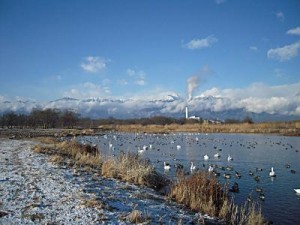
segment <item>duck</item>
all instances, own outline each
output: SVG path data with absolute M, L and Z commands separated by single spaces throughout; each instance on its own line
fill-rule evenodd
M 222 175 L 225 177 L 223 178 L 230 179 L 231 178 L 231 174 L 224 173 L 226 174 Z
M 204 156 L 204 160 L 206 161 L 210 158 L 209 157 L 206 153 Z
M 178 151 L 179 150 L 181 149 L 181 145 L 177 145 L 176 147 Z
M 231 171 L 233 170 L 233 167 L 229 165 L 227 167 L 226 165 L 226 170 Z
M 264 193 L 261 192 L 259 195 L 259 197 L 263 202 L 265 200 L 265 196 Z
M 212 172 L 215 177 L 219 177 L 220 176 L 220 172 L 212 171 L 214 172 Z
M 269 173 L 270 178 L 271 177 L 275 177 L 276 175 L 275 171 L 274 171 L 273 167 L 271 167 L 271 171 Z
M 239 172 L 235 171 L 235 174 L 236 178 L 240 179 L 241 178 L 241 174 Z
M 183 166 L 182 164 L 178 163 L 177 163 L 173 166 L 176 168 L 176 172 L 182 171 L 184 167 Z
M 262 188 L 260 187 L 256 187 L 255 190 L 257 192 L 262 192 Z
M 228 190 L 231 192 L 238 193 L 239 191 L 239 186 L 237 182 L 235 182 L 231 189 Z
M 229 154 L 227 159 L 228 161 L 232 161 L 233 159 Z
M 164 162 L 164 170 L 170 170 L 171 167 L 169 163 Z

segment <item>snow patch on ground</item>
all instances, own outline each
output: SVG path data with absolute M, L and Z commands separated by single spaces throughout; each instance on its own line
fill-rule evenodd
M 180 222 L 183 224 L 190 224 L 197 223 L 202 215 L 194 213 L 179 205 L 166 199 L 151 189 L 137 186 L 112 179 L 106 179 L 95 173 L 88 172 L 84 170 L 57 166 L 47 161 L 47 155 L 33 153 L 31 150 L 36 143 L 32 141 L 0 139 L 0 215 L 0 224 L 114 224 L 131 224 L 130 219 L 130 215 L 134 210 L 138 210 L 141 214 L 144 224 L 176 224 Z

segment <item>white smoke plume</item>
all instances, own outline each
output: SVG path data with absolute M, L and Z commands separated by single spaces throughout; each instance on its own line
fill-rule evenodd
M 207 65 L 205 65 L 197 74 L 192 76 L 188 78 L 187 83 L 188 101 L 192 100 L 193 96 L 193 92 L 200 86 L 200 83 L 204 81 L 206 76 L 209 75 L 213 74 L 213 72 L 209 66 Z
M 195 76 L 189 77 L 187 81 L 188 85 L 187 87 L 188 95 L 188 101 L 192 100 L 192 98 L 194 90 L 198 88 L 200 84 L 200 77 L 196 75 Z

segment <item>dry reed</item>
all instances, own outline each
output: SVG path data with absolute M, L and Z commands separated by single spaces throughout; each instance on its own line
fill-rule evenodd
M 132 212 L 128 214 L 127 219 L 130 223 L 138 224 L 147 222 L 150 223 L 150 217 L 146 215 L 145 215 L 139 210 L 133 210 Z
M 187 206 L 194 211 L 205 213 L 223 220 L 228 224 L 237 225 L 255 225 L 253 224 L 261 225 L 266 224 L 259 207 L 253 203 L 251 204 L 246 204 L 243 206 L 239 207 L 232 202 L 229 198 L 228 194 L 227 187 L 220 184 L 214 176 L 210 176 L 207 172 L 199 171 L 191 176 L 185 176 L 183 175 L 179 176 L 178 180 L 171 188 L 170 192 L 169 197 L 173 199 L 177 202 L 181 203 Z
M 177 123 L 166 125 L 142 125 L 138 124 L 118 125 L 105 125 L 101 127 L 106 130 L 114 130 L 124 132 L 140 132 L 157 133 L 180 132 L 191 132 L 214 133 L 266 133 L 286 135 L 300 136 L 300 121 L 292 121 L 290 122 L 280 122 L 258 123 L 250 124 L 246 123 L 230 124 L 203 124 L 199 123 L 191 124 L 175 124 Z
M 175 201 L 183 204 L 195 211 L 208 214 L 219 218 L 223 220 L 228 224 L 237 225 L 261 225 L 266 224 L 259 207 L 253 203 L 249 203 L 239 207 L 232 202 L 228 196 L 227 187 L 220 184 L 214 176 L 210 176 L 208 172 L 199 171 L 191 176 L 178 175 L 178 180 L 172 186 L 168 197 L 174 199 Z M 56 142 L 51 148 L 48 144 L 43 146 L 39 145 L 35 146 L 34 152 L 42 153 L 51 155 L 51 161 L 57 162 L 61 162 L 66 158 L 74 160 L 75 164 L 82 166 L 86 166 L 99 169 L 104 177 L 110 177 L 140 185 L 143 185 L 158 190 L 170 184 L 168 180 L 160 174 L 156 172 L 149 162 L 140 158 L 137 154 L 129 153 L 120 153 L 116 158 L 112 158 L 102 162 L 98 149 L 91 146 L 80 144 L 74 141 Z M 138 223 L 145 220 L 140 211 L 134 210 L 126 218 L 133 223 Z M 96 204 L 96 201 L 90 201 L 85 204 L 89 206 Z
M 40 139 L 41 142 L 46 141 L 46 144 L 40 145 L 36 145 L 33 150 L 34 152 L 39 153 L 47 154 L 53 156 L 49 159 L 53 162 L 57 162 L 59 163 L 67 159 L 72 159 L 75 165 L 82 166 L 87 166 L 92 168 L 96 168 L 100 169 L 102 164 L 100 153 L 97 147 L 94 147 L 90 145 L 85 145 L 77 143 L 76 141 L 52 142 L 52 145 L 47 144 L 49 139 Z
M 103 163 L 102 168 L 102 175 L 106 177 L 111 177 L 119 179 L 136 184 L 143 185 L 158 190 L 167 185 L 167 181 L 161 174 L 157 173 L 153 167 L 152 167 L 148 161 L 142 159 L 136 154 L 128 152 L 129 153 L 120 153 L 117 158 L 107 160 Z

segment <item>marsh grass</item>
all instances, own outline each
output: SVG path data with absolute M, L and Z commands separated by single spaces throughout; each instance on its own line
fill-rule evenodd
M 129 153 L 120 153 L 116 158 L 112 158 L 104 162 L 102 166 L 102 175 L 105 177 L 111 177 L 123 180 L 124 181 L 153 188 L 154 189 L 158 190 L 167 185 L 168 183 L 167 179 L 160 174 L 156 172 L 154 168 L 150 164 L 148 161 L 142 159 L 136 154 L 128 152 Z
M 208 173 L 201 171 L 199 171 L 190 176 L 179 175 L 177 182 L 171 187 L 170 197 L 174 199 L 178 202 L 188 206 L 194 211 L 203 212 L 213 216 L 218 216 L 221 209 L 226 201 L 227 196 L 221 185 L 219 183 L 215 177 L 209 177 Z
M 194 211 L 208 214 L 208 215 L 216 217 L 225 221 L 226 223 L 234 225 L 261 225 L 266 223 L 262 215 L 261 210 L 255 203 L 248 203 L 240 207 L 234 204 L 229 197 L 227 187 L 220 184 L 214 176 L 210 176 L 207 172 L 200 171 L 190 176 L 185 176 L 183 175 L 179 176 L 177 182 L 172 185 L 169 197 L 180 203 L 185 205 Z
M 90 145 L 86 145 L 80 144 L 75 141 L 65 141 L 61 142 L 55 141 L 50 141 L 52 140 L 47 138 L 43 138 L 39 140 L 44 144 L 37 144 L 33 149 L 33 152 L 46 154 L 51 156 L 49 161 L 60 163 L 69 159 L 73 160 L 75 165 L 82 167 L 82 166 L 86 166 L 92 168 L 101 169 L 102 162 L 100 153 L 98 148 Z
M 241 206 L 235 205 L 228 195 L 228 188 L 220 184 L 214 176 L 210 176 L 208 172 L 203 171 L 199 171 L 189 176 L 178 173 L 177 181 L 171 185 L 169 193 L 167 197 L 190 208 L 194 211 L 216 217 L 226 222 L 226 224 L 239 225 L 260 225 L 267 224 L 262 215 L 260 207 L 254 203 L 247 203 Z M 138 154 L 121 152 L 117 157 L 107 159 L 103 162 L 104 157 L 102 157 L 98 149 L 92 146 L 84 145 L 78 143 L 74 141 L 54 142 L 50 140 L 45 141 L 52 144 L 35 145 L 33 152 L 46 154 L 50 155 L 50 161 L 60 163 L 69 160 L 73 160 L 73 164 L 81 167 L 84 166 L 100 170 L 103 177 L 109 177 L 119 179 L 128 182 L 149 187 L 158 190 L 170 185 L 172 183 L 162 175 L 157 173 L 149 161 L 141 159 Z M 125 218 L 132 223 L 143 223 L 149 220 L 139 210 L 134 210 Z M 94 199 L 84 202 L 84 205 L 91 207 L 97 207 L 101 208 L 105 206 Z
M 214 133 L 273 133 L 285 135 L 289 135 L 300 136 L 300 121 L 292 121 L 290 122 L 279 122 L 257 123 L 251 124 L 247 123 L 225 124 L 203 124 L 199 123 L 191 124 L 176 124 L 176 123 L 164 125 L 143 125 L 139 124 L 117 125 L 108 125 L 104 126 L 105 129 L 110 130 L 114 130 L 124 132 L 139 132 L 158 133 L 181 132 L 191 132 Z
M 100 200 L 95 198 L 93 198 L 91 199 L 83 200 L 81 204 L 87 207 L 91 208 L 95 208 L 99 210 L 104 209 L 109 209 L 109 207 L 104 203 Z
M 127 220 L 131 223 L 138 224 L 148 222 L 147 224 L 151 223 L 150 222 L 150 217 L 145 213 L 143 213 L 139 210 L 134 209 L 132 212 L 127 215 Z

